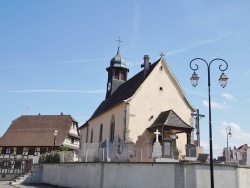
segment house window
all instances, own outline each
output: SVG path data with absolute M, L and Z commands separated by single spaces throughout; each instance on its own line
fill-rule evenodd
M 40 154 L 46 154 L 47 148 L 45 147 L 40 147 Z
M 17 147 L 17 149 L 16 154 L 19 155 L 23 155 L 23 147 Z
M 6 168 L 5 169 L 11 166 L 11 162 L 9 161 L 3 161 L 2 166 L 2 168 Z
M 74 144 L 74 138 L 72 136 L 71 140 L 71 144 Z
M 11 149 L 12 148 L 9 147 L 5 148 L 5 154 L 11 154 Z
M 103 125 L 101 123 L 100 127 L 99 140 L 99 142 L 102 142 L 102 138 L 103 130 Z
M 93 128 L 91 131 L 91 141 L 89 142 L 93 143 Z
M 28 155 L 34 155 L 35 153 L 35 147 L 29 147 L 28 151 Z
M 14 169 L 15 168 L 16 169 L 20 169 L 21 167 L 21 161 L 15 161 Z
M 115 129 L 115 118 L 113 114 L 111 118 L 110 131 L 110 142 L 113 142 L 114 141 Z
M 4 147 L 2 150 L 2 154 L 11 154 L 12 152 L 12 148 L 10 147 Z

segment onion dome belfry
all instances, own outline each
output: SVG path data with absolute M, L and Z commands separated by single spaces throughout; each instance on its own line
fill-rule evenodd
M 110 66 L 107 68 L 106 69 L 108 73 L 107 90 L 106 95 L 106 99 L 107 99 L 115 92 L 117 88 L 125 82 L 127 81 L 127 74 L 129 71 L 130 70 L 126 68 L 126 62 L 124 58 L 120 55 L 120 40 L 119 38 L 119 43 L 117 52 L 116 56 L 112 58 L 110 62 Z
M 124 58 L 120 55 L 120 48 L 119 46 L 117 52 L 116 56 L 111 59 L 110 63 L 110 67 L 121 67 L 126 68 L 126 62 Z

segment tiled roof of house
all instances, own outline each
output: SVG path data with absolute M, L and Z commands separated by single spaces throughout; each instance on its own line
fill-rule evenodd
M 0 139 L 0 146 L 54 146 L 54 131 L 57 130 L 58 132 L 56 139 L 56 146 L 61 146 L 68 134 L 73 122 L 77 122 L 69 115 L 24 115 L 14 120 L 4 135 Z
M 133 95 L 137 90 L 141 84 L 142 84 L 145 79 L 144 74 L 144 69 L 137 74 L 128 80 L 118 87 L 116 91 L 111 95 L 111 97 L 106 100 L 103 101 L 96 110 L 93 114 L 89 120 L 93 119 L 94 118 L 111 108 L 119 104 L 125 100 L 133 96 Z M 147 73 L 147 77 L 148 76 L 160 60 L 159 58 L 156 62 L 151 65 L 150 64 L 149 72 Z

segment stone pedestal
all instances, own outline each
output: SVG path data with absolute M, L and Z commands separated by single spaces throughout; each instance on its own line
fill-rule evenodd
M 160 143 L 161 142 L 155 142 L 153 146 L 152 158 L 162 158 L 162 147 Z

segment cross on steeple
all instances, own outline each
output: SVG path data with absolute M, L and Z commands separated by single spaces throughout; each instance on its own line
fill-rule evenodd
M 162 51 L 159 55 L 161 56 L 162 59 L 165 55 L 164 55 Z
M 118 40 L 115 41 L 118 41 L 118 47 L 120 47 L 120 43 L 122 42 L 120 39 L 120 35 Z

